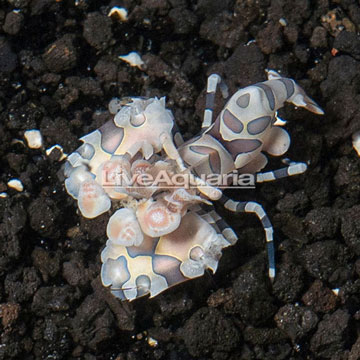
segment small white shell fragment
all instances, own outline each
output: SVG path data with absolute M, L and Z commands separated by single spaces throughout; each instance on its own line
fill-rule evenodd
M 120 20 L 125 22 L 126 21 L 128 20 L 128 13 L 127 9 L 126 9 L 122 7 L 115 6 L 109 11 L 108 16 L 110 17 L 114 15 L 117 15 Z
M 36 149 L 37 149 L 41 148 L 43 143 L 42 136 L 39 130 L 33 129 L 31 130 L 26 130 L 24 134 L 24 137 L 27 143 L 29 148 Z
M 110 209 L 111 205 L 111 201 L 101 186 L 94 180 L 90 179 L 85 181 L 81 183 L 78 196 L 78 206 L 81 213 L 84 217 L 89 218 L 94 218 L 104 213 Z
M 137 67 L 142 70 L 142 65 L 143 67 L 144 63 L 139 54 L 135 52 L 130 52 L 129 54 L 125 55 L 119 56 L 120 59 L 128 63 L 129 63 L 130 66 Z
M 52 151 L 56 149 L 60 151 L 61 155 L 58 161 L 61 161 L 67 158 L 68 154 L 64 153 L 62 146 L 58 144 L 57 144 L 45 150 L 46 155 L 49 156 L 52 152 Z
M 24 189 L 22 182 L 18 179 L 12 179 L 7 183 L 8 187 L 12 188 L 19 192 L 22 192 Z
M 14 145 L 19 144 L 25 146 L 25 144 L 23 140 L 18 139 L 14 139 L 11 141 L 11 145 Z
M 339 288 L 336 288 L 332 289 L 332 292 L 337 296 L 338 296 L 340 288 L 339 290 Z
M 0 194 L 0 198 L 6 198 L 8 196 L 6 192 L 1 192 Z
M 280 18 L 279 21 L 280 25 L 284 27 L 286 27 L 288 24 L 287 20 L 284 18 Z
M 139 246 L 144 241 L 144 237 L 138 222 L 134 211 L 127 208 L 123 208 L 116 211 L 110 218 L 108 223 L 106 232 L 108 237 L 113 243 L 117 245 L 130 246 Z
M 244 45 L 247 46 L 248 46 L 254 43 L 256 43 L 256 41 L 257 40 L 253 39 L 249 41 Z
M 358 131 L 356 132 L 352 135 L 352 142 L 353 146 L 357 153 L 360 158 L 360 131 Z
M 154 347 L 156 347 L 158 345 L 158 341 L 155 339 L 151 337 L 149 337 L 148 336 L 147 341 L 149 345 L 149 346 Z

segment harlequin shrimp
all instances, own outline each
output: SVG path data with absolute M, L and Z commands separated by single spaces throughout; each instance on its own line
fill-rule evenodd
M 235 201 L 226 197 L 218 187 L 208 184 L 203 175 L 236 173 L 243 174 L 255 174 L 257 182 L 263 182 L 303 173 L 307 164 L 290 162 L 283 168 L 267 172 L 260 172 L 268 162 L 265 153 L 274 156 L 282 156 L 288 149 L 291 141 L 288 133 L 281 127 L 285 122 L 277 116 L 277 111 L 286 101 L 318 114 L 323 114 L 322 110 L 303 90 L 294 80 L 282 77 L 274 71 L 268 71 L 268 80 L 239 90 L 231 96 L 213 123 L 213 111 L 215 95 L 218 85 L 224 98 L 228 97 L 228 90 L 219 75 L 213 74 L 208 79 L 206 101 L 201 133 L 185 143 L 176 127 L 172 114 L 165 106 L 165 98 L 131 98 L 125 103 L 111 101 L 109 109 L 115 116 L 97 130 L 81 138 L 83 144 L 69 156 L 65 165 L 65 186 L 67 191 L 78 203 L 79 210 L 84 217 L 94 218 L 110 210 L 111 206 L 116 210 L 110 218 L 106 231 L 108 239 L 101 255 L 102 266 L 101 277 L 104 286 L 109 287 L 114 295 L 123 300 L 131 300 L 147 294 L 152 297 L 174 285 L 202 275 L 206 269 L 216 270 L 223 248 L 234 244 L 238 239 L 236 234 L 214 210 L 211 202 L 218 201 L 227 209 L 236 213 L 254 213 L 260 220 L 265 231 L 268 253 L 270 280 L 274 279 L 275 267 L 272 225 L 261 205 L 252 201 Z M 195 186 L 180 186 L 163 180 L 187 175 Z M 160 174 L 162 181 L 154 182 Z

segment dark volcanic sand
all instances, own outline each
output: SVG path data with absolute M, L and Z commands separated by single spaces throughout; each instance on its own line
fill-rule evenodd
M 0 332 L 0 359 L 217 359 L 359 359 L 360 276 L 360 160 L 351 145 L 351 134 L 360 128 L 360 8 L 358 0 L 325 1 L 243 0 L 142 0 L 117 2 L 49 0 L 0 0 L 0 150 L 1 164 L 0 191 L 7 191 L 9 197 L 0 199 Z M 264 68 L 274 69 L 298 81 L 325 110 L 323 118 L 288 105 L 279 113 L 287 121 L 292 143 L 288 156 L 294 160 L 311 162 L 305 175 L 258 186 L 253 192 L 227 191 L 235 199 L 252 199 L 262 203 L 274 224 L 277 250 L 277 277 L 272 287 L 267 277 L 267 259 L 263 232 L 257 219 L 249 215 L 236 217 L 219 209 L 240 236 L 239 242 L 224 252 L 218 272 L 175 287 L 151 300 L 145 298 L 131 303 L 121 303 L 102 287 L 99 277 L 101 251 L 106 241 L 105 230 L 108 214 L 93 220 L 83 219 L 77 212 L 75 203 L 64 191 L 58 151 L 46 157 L 44 149 L 34 150 L 12 140 L 23 139 L 24 130 L 38 128 L 43 135 L 45 148 L 60 143 L 68 154 L 80 145 L 77 138 L 97 128 L 108 119 L 107 105 L 111 98 L 132 95 L 165 96 L 184 135 L 188 138 L 199 130 L 207 76 L 215 71 L 223 75 L 231 91 L 265 79 Z M 117 57 L 131 51 L 140 52 L 146 64 L 144 71 L 130 67 Z M 107 16 L 111 7 L 118 4 L 129 9 L 129 22 L 123 23 Z M 7 188 L 6 182 L 13 177 L 21 179 L 26 190 L 21 193 Z M 279 168 L 279 160 L 275 159 L 269 168 Z M 224 103 L 219 95 L 217 102 L 218 111 Z M 335 18 L 325 17 L 333 9 Z M 331 291 L 338 288 L 338 297 Z M 157 346 L 149 340 L 156 339 Z

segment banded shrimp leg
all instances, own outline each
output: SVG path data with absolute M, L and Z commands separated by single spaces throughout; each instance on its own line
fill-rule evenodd
M 256 215 L 260 221 L 264 230 L 266 239 L 268 258 L 269 267 L 268 274 L 271 282 L 273 282 L 275 277 L 276 270 L 275 269 L 275 254 L 273 238 L 273 227 L 268 216 L 263 208 L 259 203 L 252 201 L 236 201 L 229 198 L 223 194 L 223 195 L 218 201 L 228 210 L 236 214 L 241 213 L 252 213 Z
M 262 205 L 253 201 L 236 201 L 223 194 L 221 198 L 217 201 L 226 209 L 234 213 L 251 213 L 256 215 L 260 221 L 264 230 L 267 247 L 268 261 L 269 266 L 268 273 L 271 282 L 273 282 L 276 274 L 275 263 L 275 251 L 273 237 L 274 230 L 270 220 Z M 288 167 L 267 172 L 257 174 L 257 182 L 270 181 L 303 173 L 306 169 L 306 164 L 302 163 L 290 163 Z M 224 219 L 217 214 L 213 206 L 208 206 L 202 203 L 201 208 L 212 208 L 206 216 L 207 220 L 211 225 L 211 218 L 226 240 L 233 244 L 237 241 L 238 237 Z
M 206 99 L 206 103 L 203 118 L 202 126 L 202 130 L 205 130 L 211 126 L 213 121 L 213 114 L 215 98 L 217 87 L 218 85 L 224 99 L 228 98 L 229 95 L 227 86 L 220 76 L 221 75 L 215 74 L 211 74 L 208 78 L 207 82 Z
M 307 170 L 307 164 L 303 162 L 294 162 L 284 158 L 283 162 L 288 165 L 285 167 L 265 172 L 259 172 L 255 174 L 256 176 L 256 182 L 259 183 L 273 181 L 284 178 L 296 175 L 299 175 L 303 173 Z

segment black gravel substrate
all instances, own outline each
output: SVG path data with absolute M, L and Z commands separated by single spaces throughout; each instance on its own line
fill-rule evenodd
M 0 359 L 111 359 L 115 360 L 160 359 L 170 360 L 309 359 L 360 360 L 360 203 L 360 159 L 352 148 L 351 135 L 360 129 L 360 6 L 357 0 L 257 0 L 125 0 L 121 1 L 71 0 L 0 0 L 0 193 L 7 192 L 0 201 Z M 279 114 L 286 120 L 292 143 L 288 156 L 293 160 L 310 162 L 309 170 L 303 175 L 259 186 L 253 191 L 228 191 L 227 195 L 239 200 L 252 199 L 262 203 L 275 227 L 277 275 L 274 285 L 269 282 L 264 234 L 257 219 L 249 215 L 236 217 L 218 208 L 240 237 L 239 243 L 225 250 L 217 272 L 173 288 L 153 299 L 142 298 L 131 303 L 120 303 L 100 283 L 100 253 L 105 244 L 108 213 L 92 221 L 82 218 L 64 188 L 59 150 L 46 155 L 45 150 L 58 143 L 68 154 L 79 146 L 78 138 L 102 125 L 110 117 L 106 107 L 113 96 L 165 96 L 186 139 L 198 132 L 204 107 L 206 78 L 215 71 L 223 76 L 231 91 L 265 79 L 265 68 L 274 69 L 295 80 L 325 109 L 325 116 L 318 116 L 287 104 Z M 22 143 L 24 131 L 39 128 L 45 141 L 42 149 L 31 149 Z M 142 70 L 131 66 L 117 58 L 132 51 L 138 52 L 145 63 Z M 128 22 L 107 14 L 116 5 L 128 9 Z M 23 193 L 7 187 L 11 178 L 19 178 L 25 187 Z M 220 95 L 216 101 L 218 112 L 224 103 Z M 281 162 L 275 159 L 268 168 L 278 168 Z

